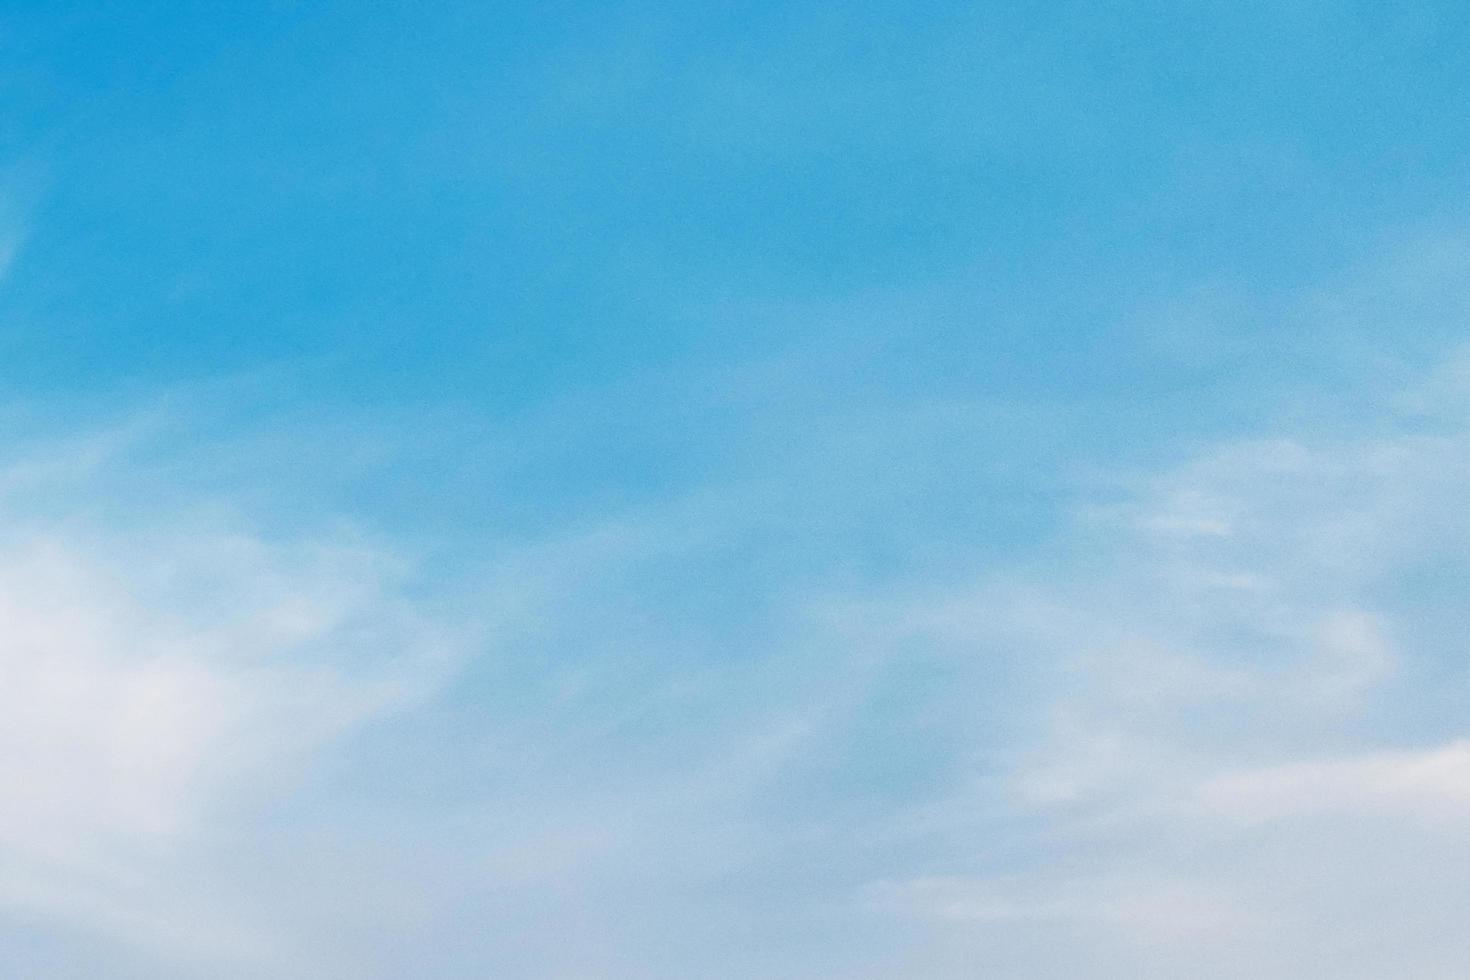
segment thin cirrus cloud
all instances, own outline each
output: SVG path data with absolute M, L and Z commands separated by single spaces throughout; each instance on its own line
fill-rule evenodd
M 1382 415 L 1369 436 L 1300 432 L 1203 448 L 1182 464 L 1142 476 L 1127 501 L 1086 510 L 1079 525 L 1098 551 L 1075 572 L 982 591 L 927 612 L 927 622 L 956 623 L 956 607 L 971 606 L 960 621 L 974 642 L 1036 665 L 1047 677 L 997 770 L 942 806 L 925 808 L 921 826 L 952 850 L 951 874 L 875 882 L 869 900 L 932 921 L 939 937 L 919 972 L 956 977 L 975 967 L 1029 977 L 1077 968 L 1087 975 L 1312 976 L 1453 976 L 1465 951 L 1442 912 L 1457 888 L 1453 869 L 1466 854 L 1454 831 L 1470 790 L 1459 705 L 1468 685 L 1458 656 L 1463 624 L 1425 585 L 1460 573 L 1467 527 L 1460 502 L 1469 488 L 1462 388 L 1446 383 L 1447 366 L 1391 401 L 1414 407 L 1396 419 Z
M 1463 719 L 1470 434 L 1461 62 L 1455 5 L 1061 5 L 1041 13 L 995 5 L 744 6 L 731 14 L 612 5 L 611 4 L 15 5 L 0 39 L 0 117 L 8 134 L 0 203 L 0 974 L 47 977 L 781 979 L 1459 978 L 1470 953 L 1461 921 L 1470 756 Z
M 1446 366 L 1388 401 L 1410 407 L 1369 435 L 1290 431 L 1196 448 L 1177 464 L 1119 474 L 1104 500 L 1084 492 L 1051 543 L 945 583 L 910 577 L 843 591 L 780 578 L 759 613 L 774 643 L 733 660 L 697 649 L 711 610 L 666 577 L 680 567 L 719 577 L 777 544 L 751 529 L 780 524 L 779 479 L 704 490 L 509 549 L 478 573 L 473 630 L 412 587 L 412 562 L 345 530 L 284 537 L 242 527 L 215 507 L 130 523 L 58 517 L 54 500 L 125 472 L 129 439 L 72 442 L 77 464 L 10 467 L 0 617 L 6 643 L 4 761 L 15 794 L 0 821 L 10 910 L 116 940 L 163 969 L 364 976 L 413 954 L 451 975 L 488 962 L 515 975 L 618 975 L 629 960 L 674 976 L 733 929 L 767 937 L 777 958 L 806 958 L 810 975 L 964 975 L 978 967 L 1033 977 L 1091 962 L 1096 977 L 1187 969 L 1204 976 L 1293 975 L 1312 945 L 1344 942 L 1372 902 L 1390 937 L 1322 968 L 1370 977 L 1438 928 L 1421 911 L 1454 888 L 1444 869 L 1470 780 L 1454 712 L 1456 622 L 1399 583 L 1456 566 L 1466 530 L 1458 505 L 1470 480 L 1454 369 Z M 653 921 L 690 930 L 651 967 L 640 956 Z M 1413 951 L 1424 976 L 1447 975 L 1457 945 Z M 691 919 L 690 895 L 725 894 L 716 922 Z M 475 943 L 438 946 L 456 915 L 476 922 Z M 1370 838 L 1391 840 L 1360 873 L 1348 858 Z M 729 946 L 732 975 L 770 961 Z M 537 915 L 574 907 L 576 918 L 549 932 Z M 835 934 L 861 926 L 869 936 L 839 955 Z M 794 943 L 779 922 L 804 924 L 814 945 Z M 27 495 L 51 498 L 43 517 L 27 513 Z M 837 510 L 852 503 L 840 480 L 828 491 Z M 212 868 L 208 895 L 184 870 Z M 914 437 L 884 421 L 871 438 Z

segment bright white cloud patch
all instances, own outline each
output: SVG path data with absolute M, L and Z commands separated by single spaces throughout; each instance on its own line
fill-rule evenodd
M 0 904 L 13 916 L 98 933 L 171 959 L 217 964 L 265 964 L 281 952 L 248 908 L 231 910 L 219 894 L 227 883 L 201 877 L 211 855 L 236 838 L 296 785 L 322 753 L 361 724 L 409 705 L 429 690 L 453 651 L 446 634 L 400 595 L 401 563 L 379 550 L 351 540 L 272 542 L 193 515 L 179 515 L 188 526 L 141 522 L 130 530 L 99 531 L 87 521 L 39 521 L 19 516 L 18 487 L 60 496 L 74 491 L 24 465 L 7 474 L 9 515 L 0 515 Z
M 1199 789 L 1199 802 L 1213 813 L 1253 825 L 1297 816 L 1383 813 L 1451 820 L 1470 816 L 1470 742 L 1460 739 L 1443 746 L 1416 751 L 1376 752 L 1347 758 L 1286 763 L 1255 770 L 1212 776 Z

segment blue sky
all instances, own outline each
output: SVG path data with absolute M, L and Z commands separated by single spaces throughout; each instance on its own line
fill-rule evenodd
M 0 963 L 11 976 L 806 980 L 1460 977 L 1469 948 L 1459 921 L 1470 783 L 1463 640 L 1470 467 L 1470 120 L 1463 111 L 1470 9 L 1447 3 L 808 4 L 280 3 L 0 3 Z

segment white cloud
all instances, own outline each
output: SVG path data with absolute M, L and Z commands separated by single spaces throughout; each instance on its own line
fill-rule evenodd
M 1198 801 L 1213 814 L 1253 824 L 1305 815 L 1345 815 L 1382 813 L 1447 820 L 1463 819 L 1470 811 L 1470 741 L 1458 740 L 1445 745 L 1423 750 L 1374 752 L 1341 759 L 1293 762 L 1252 770 L 1210 776 L 1198 789 Z
M 1419 400 L 1411 416 L 1381 419 L 1370 434 L 1234 441 L 1202 448 L 1183 463 L 1132 479 L 1124 502 L 1080 511 L 1078 527 L 1058 545 L 1067 562 L 1005 569 L 971 590 L 888 610 L 902 643 L 921 635 L 985 664 L 966 687 L 979 712 L 996 713 L 983 684 L 998 665 L 1020 678 L 1003 727 L 975 749 L 975 776 L 911 812 L 904 832 L 926 842 L 914 876 L 885 876 L 870 894 L 933 923 L 905 969 L 926 975 L 1288 977 L 1455 977 L 1470 950 L 1444 909 L 1463 906 L 1466 887 L 1454 871 L 1470 855 L 1455 830 L 1470 810 L 1470 750 L 1460 705 L 1470 686 L 1462 661 L 1463 621 L 1454 615 L 1470 531 L 1470 437 L 1454 400 Z
M 1196 882 L 1181 880 L 1111 878 L 1077 879 L 1058 882 L 1021 877 L 990 878 L 922 878 L 899 883 L 881 883 L 870 890 L 872 901 L 900 912 L 931 916 L 955 924 L 973 923 L 1000 926 L 1010 923 L 1098 926 L 1120 930 L 1130 941 L 1145 944 L 1191 943 L 1235 933 L 1252 925 L 1250 914 L 1226 896 L 1209 894 Z
M 13 916 L 38 917 L 219 971 L 226 963 L 263 963 L 284 940 L 258 911 L 231 907 L 225 880 L 209 886 L 190 873 L 271 808 L 344 734 L 423 698 L 451 663 L 454 640 L 402 595 L 405 566 L 387 551 L 345 535 L 273 541 L 197 512 L 161 518 L 142 507 L 134 527 L 98 528 L 84 517 L 65 520 L 25 517 L 25 494 L 72 495 L 108 453 L 97 453 L 74 465 L 18 464 L 0 477 L 8 492 L 0 519 L 0 905 Z
M 1470 854 L 1453 833 L 1467 806 L 1457 585 L 1469 542 L 1470 436 L 1455 409 L 1422 395 L 1409 413 L 1357 434 L 1300 432 L 1203 446 L 1177 464 L 1128 474 L 1041 549 L 985 568 L 974 582 L 852 582 L 848 594 L 820 592 L 835 561 L 804 577 L 786 572 L 823 542 L 786 542 L 787 533 L 852 534 L 839 508 L 869 519 L 909 500 L 890 442 L 928 461 L 985 426 L 877 421 L 870 430 L 834 414 L 832 445 L 782 470 L 580 526 L 493 556 L 473 614 L 495 624 L 488 650 L 432 710 L 396 713 L 435 687 L 457 641 L 407 588 L 405 562 L 350 533 L 267 534 L 217 500 L 126 521 L 127 504 L 106 496 L 133 435 L 52 444 L 43 460 L 0 471 L 0 785 L 0 858 L 0 905 L 152 950 L 161 975 L 394 976 L 399 974 L 614 977 L 701 976 L 1107 978 L 1454 977 L 1470 946 L 1443 931 L 1465 892 L 1454 871 Z M 864 450 L 899 490 L 873 506 L 858 466 L 833 476 L 826 461 Z

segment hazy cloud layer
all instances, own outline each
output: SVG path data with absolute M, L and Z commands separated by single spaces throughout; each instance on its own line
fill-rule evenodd
M 0 764 L 11 793 L 0 816 L 5 905 L 16 915 L 117 942 L 157 970 L 231 975 L 396 976 L 413 957 L 448 975 L 488 964 L 506 976 L 674 976 L 709 946 L 733 977 L 799 961 L 801 976 L 1044 976 L 1085 966 L 1087 976 L 1373 976 L 1410 961 L 1417 976 L 1452 976 L 1462 950 L 1446 937 L 1462 857 L 1456 826 L 1470 806 L 1470 760 L 1457 710 L 1466 690 L 1454 606 L 1404 584 L 1463 564 L 1466 433 L 1449 367 L 1367 437 L 1280 434 L 1201 447 L 1169 467 L 1114 472 L 1106 494 L 1084 494 L 1050 542 L 970 576 L 892 581 L 853 592 L 776 578 L 758 608 L 711 610 L 687 575 L 728 576 L 775 546 L 752 529 L 782 522 L 758 483 L 704 494 L 505 551 L 450 602 L 413 586 L 414 564 L 345 529 L 283 538 L 252 533 L 216 505 L 99 523 L 82 501 L 126 469 L 132 436 L 41 446 L 7 469 L 0 612 L 5 648 Z

